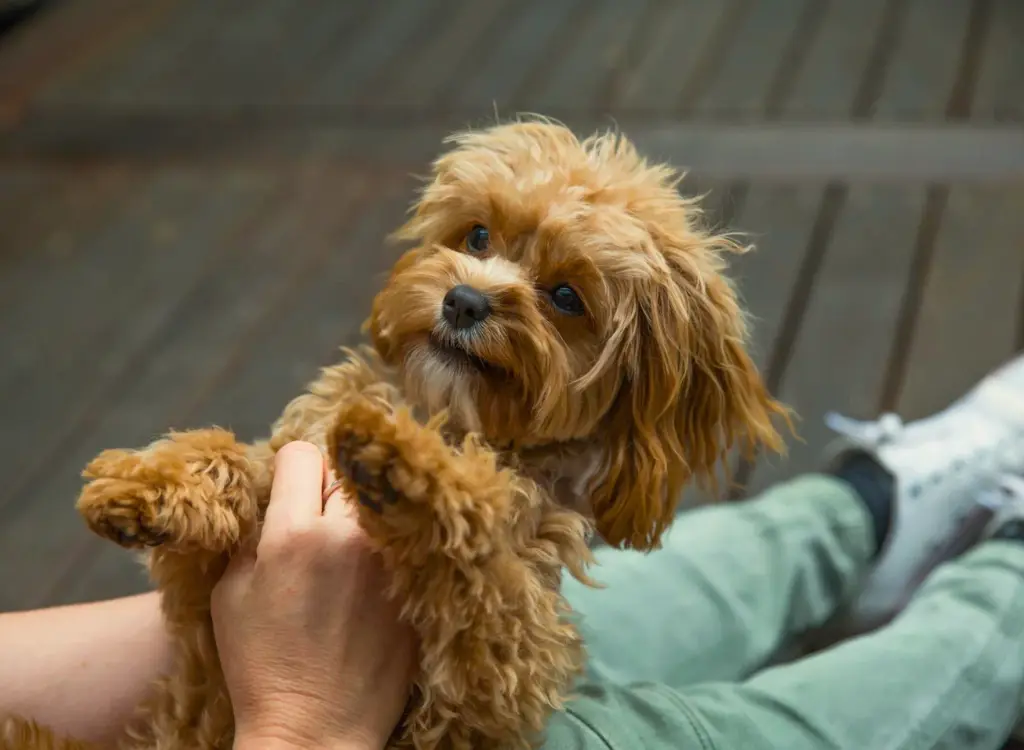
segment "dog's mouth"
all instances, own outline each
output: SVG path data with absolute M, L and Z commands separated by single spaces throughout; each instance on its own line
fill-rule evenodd
M 503 368 L 467 350 L 456 341 L 445 340 L 432 333 L 429 338 L 429 345 L 432 353 L 442 361 L 460 370 L 467 370 L 490 376 L 502 376 L 506 373 Z

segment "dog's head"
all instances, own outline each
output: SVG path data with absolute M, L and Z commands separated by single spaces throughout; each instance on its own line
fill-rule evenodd
M 769 395 L 746 351 L 744 319 L 731 286 L 723 274 L 725 254 L 742 248 L 699 227 L 697 207 L 678 193 L 674 170 L 646 162 L 623 136 L 610 133 L 579 140 L 566 128 L 545 122 L 520 122 L 452 136 L 455 148 L 435 161 L 432 178 L 398 237 L 416 243 L 397 263 L 374 303 L 368 328 L 383 359 L 401 370 L 408 396 L 432 412 L 447 410 L 452 421 L 496 443 L 528 447 L 581 439 L 599 447 L 599 468 L 588 491 L 599 533 L 611 544 L 651 549 L 672 518 L 681 489 L 690 478 L 713 481 L 716 464 L 732 444 L 780 446 L 771 416 L 784 411 Z

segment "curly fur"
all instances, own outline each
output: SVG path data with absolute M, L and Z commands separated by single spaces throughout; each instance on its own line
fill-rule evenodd
M 274 452 L 290 440 L 305 439 L 321 445 L 357 503 L 359 521 L 394 576 L 390 592 L 421 639 L 421 664 L 407 720 L 392 739 L 394 748 L 527 748 L 538 742 L 548 716 L 563 705 L 583 664 L 583 646 L 559 591 L 563 569 L 586 583 L 591 527 L 611 545 L 655 549 L 687 481 L 714 481 L 715 466 L 732 446 L 782 448 L 772 419 L 787 412 L 770 397 L 746 352 L 745 320 L 724 271 L 725 255 L 744 248 L 701 227 L 697 204 L 680 196 L 673 170 L 646 162 L 625 138 L 613 132 L 578 140 L 567 128 L 534 120 L 454 135 L 398 238 L 413 242 L 374 301 L 368 326 L 374 349 L 351 351 L 287 406 L 267 441 L 246 446 L 219 428 L 175 433 L 141 450 L 106 450 L 89 465 L 78 508 L 93 531 L 126 547 L 151 547 L 149 562 L 177 648 L 177 665 L 143 711 L 125 748 L 228 750 L 233 740 L 232 712 L 217 659 L 209 613 L 210 592 L 232 551 L 257 534 L 269 494 Z M 468 332 L 446 323 L 440 311 L 445 293 L 458 284 L 471 285 L 489 300 L 491 314 Z M 82 747 L 27 723 L 9 720 L 0 746 L 20 750 Z M 582 314 L 563 315 L 552 302 L 552 289 L 569 283 L 582 300 Z M 490 232 L 487 248 L 466 244 L 477 225 Z

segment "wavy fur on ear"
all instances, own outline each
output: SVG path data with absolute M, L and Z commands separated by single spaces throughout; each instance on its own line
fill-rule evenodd
M 735 444 L 749 457 L 761 446 L 781 453 L 784 442 L 773 424 L 773 417 L 782 416 L 791 427 L 788 409 L 772 398 L 746 349 L 747 327 L 734 290 L 722 272 L 724 252 L 745 252 L 743 248 L 720 236 L 703 236 L 688 226 L 672 234 L 663 229 L 651 232 L 668 265 L 665 274 L 648 282 L 636 302 L 634 318 L 628 322 L 631 345 L 624 348 L 628 378 L 613 416 L 607 450 L 607 474 L 593 498 L 598 529 L 609 544 L 648 550 L 659 546 L 659 538 L 672 521 L 684 486 L 691 481 L 717 490 L 716 465 L 724 459 Z

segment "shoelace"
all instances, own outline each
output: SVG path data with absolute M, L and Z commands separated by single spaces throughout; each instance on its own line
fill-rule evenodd
M 876 421 L 857 420 L 835 412 L 827 412 L 824 418 L 826 425 L 835 432 L 865 446 L 877 447 L 897 437 L 904 428 L 903 420 L 899 415 L 892 413 L 885 413 Z

